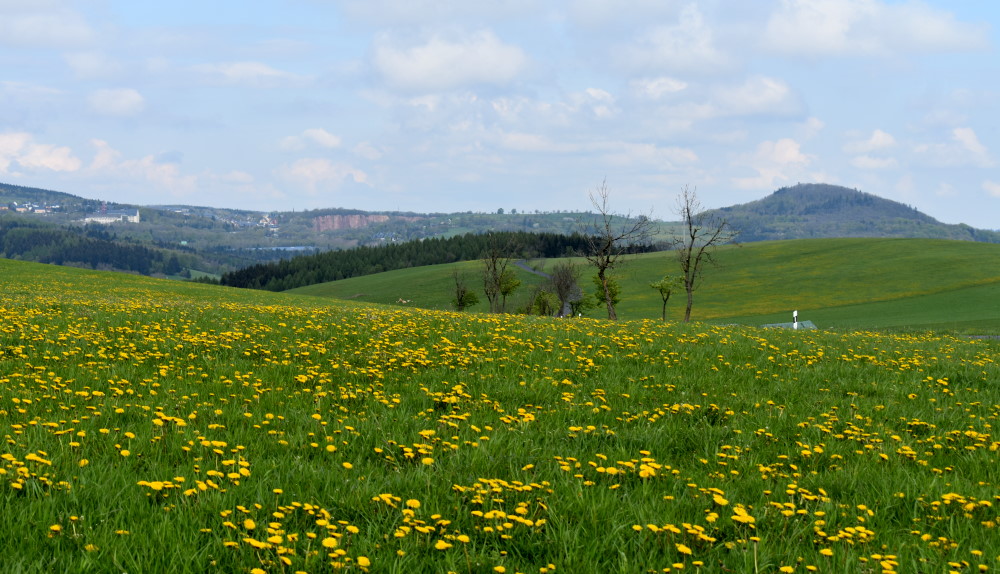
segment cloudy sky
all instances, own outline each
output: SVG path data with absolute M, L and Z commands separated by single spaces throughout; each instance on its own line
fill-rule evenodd
M 127 0 L 0 0 L 0 181 L 139 205 L 176 203 L 269 210 L 333 207 L 421 212 L 587 210 L 589 193 L 606 180 L 613 209 L 674 220 L 675 197 L 683 185 L 694 187 L 706 208 L 748 202 L 798 182 L 836 183 L 902 202 L 946 222 L 1000 229 L 1000 55 L 997 50 L 1000 3 L 990 1 L 790 0 L 233 0 L 146 2 Z

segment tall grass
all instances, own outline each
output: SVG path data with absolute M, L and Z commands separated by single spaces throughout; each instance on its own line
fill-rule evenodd
M 972 572 L 1000 566 L 996 543 L 1000 496 L 996 472 L 1000 443 L 993 431 L 1000 413 L 996 344 L 926 333 L 810 332 L 637 321 L 556 320 L 427 311 L 235 290 L 0 261 L 5 297 L 0 307 L 0 514 L 0 564 L 9 572 L 450 572 L 943 572 Z

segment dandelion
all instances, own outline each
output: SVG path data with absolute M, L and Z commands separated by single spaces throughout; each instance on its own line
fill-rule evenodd
M 434 548 L 438 550 L 446 550 L 452 547 L 453 545 L 443 540 L 439 540 L 435 543 Z
M 429 466 L 434 464 L 434 459 L 430 457 L 425 457 L 421 459 L 421 463 L 426 466 Z

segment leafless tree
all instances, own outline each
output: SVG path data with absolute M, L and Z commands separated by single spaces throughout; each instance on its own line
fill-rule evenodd
M 559 307 L 558 314 L 562 316 L 572 313 L 572 304 L 582 299 L 584 295 L 578 284 L 580 272 L 576 264 L 568 260 L 560 260 L 549 274 L 549 283 L 552 291 L 559 300 Z
M 596 212 L 593 223 L 585 233 L 588 239 L 588 252 L 585 256 L 587 260 L 597 271 L 597 279 L 604 293 L 604 299 L 609 319 L 616 321 L 615 298 L 611 290 L 610 273 L 623 263 L 623 258 L 633 246 L 645 243 L 649 240 L 654 225 L 648 215 L 640 215 L 634 218 L 629 214 L 618 216 L 612 213 L 608 203 L 609 193 L 605 180 L 589 197 Z
M 490 308 L 490 312 L 499 313 L 505 311 L 506 298 L 521 284 L 513 270 L 509 268 L 516 248 L 510 235 L 501 236 L 492 232 L 488 237 L 487 246 L 482 258 L 483 266 L 483 277 L 484 289 Z
M 705 211 L 694 190 L 685 185 L 677 199 L 677 213 L 681 218 L 683 234 L 676 242 L 676 251 L 682 275 L 681 279 L 687 295 L 684 321 L 689 323 L 693 304 L 693 293 L 700 284 L 705 263 L 714 264 L 714 252 L 717 247 L 734 241 L 738 234 L 724 218 L 712 216 Z

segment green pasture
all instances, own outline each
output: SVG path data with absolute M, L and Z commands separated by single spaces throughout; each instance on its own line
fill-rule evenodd
M 993 332 L 1000 331 L 1000 304 L 996 294 L 1000 286 L 1000 245 L 959 241 L 912 239 L 818 239 L 766 242 L 724 247 L 716 253 L 717 266 L 706 266 L 703 282 L 696 292 L 693 319 L 718 323 L 760 324 L 790 322 L 793 309 L 822 328 L 894 328 L 911 327 Z M 481 303 L 472 311 L 485 311 L 487 307 L 481 292 L 481 265 L 477 261 L 396 271 L 294 289 L 290 293 L 390 304 L 408 301 L 407 305 L 429 309 L 450 310 L 454 271 L 458 270 L 480 293 Z M 660 295 L 647 285 L 665 275 L 678 273 L 672 251 L 634 256 L 618 273 L 623 292 L 618 316 L 623 319 L 659 318 L 661 309 Z M 531 286 L 541 281 L 538 276 L 517 269 L 524 284 L 509 307 L 517 309 Z M 673 294 L 668 304 L 668 319 L 677 320 L 683 317 L 684 292 Z M 591 270 L 581 258 L 575 260 L 582 268 L 581 284 L 588 295 L 593 291 Z M 601 309 L 589 309 L 587 316 L 601 318 Z M 532 261 L 531 265 L 552 266 L 554 261 Z
M 0 571 L 22 573 L 315 574 L 328 572 L 462 574 L 834 573 L 987 572 L 1000 568 L 1000 457 L 999 343 L 928 331 L 801 331 L 652 320 L 611 321 L 451 312 L 247 290 L 0 260 L 0 547 Z M 934 298 L 961 291 L 942 279 L 930 294 L 911 287 L 903 301 L 961 308 L 970 294 L 991 285 L 956 267 L 957 281 L 974 285 L 956 303 Z M 748 259 L 793 262 L 788 249 L 780 245 L 726 250 L 720 272 Z M 798 259 L 846 260 L 833 243 Z M 862 319 L 866 310 L 842 306 L 843 314 Z M 419 270 L 411 270 L 409 288 L 417 294 Z M 824 301 L 847 303 L 834 292 Z

